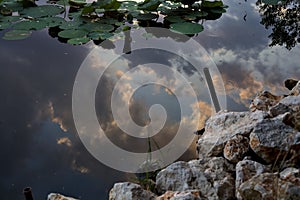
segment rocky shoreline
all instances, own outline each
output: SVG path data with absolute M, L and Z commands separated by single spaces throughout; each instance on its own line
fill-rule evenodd
M 205 130 L 197 144 L 198 159 L 186 162 L 182 161 L 176 162 L 158 172 L 154 181 L 154 188 L 151 192 L 138 184 L 128 182 L 116 183 L 110 191 L 109 200 L 194 200 L 211 199 L 230 200 L 234 199 L 241 200 L 268 200 L 291 199 L 300 199 L 300 81 L 290 79 L 285 81 L 285 85 L 290 91 L 289 95 L 277 96 L 265 91 L 258 94 L 252 102 L 248 112 L 236 112 L 220 111 L 206 122 Z M 74 200 L 73 198 L 61 197 L 52 194 L 47 200 Z
M 172 164 L 158 173 L 155 182 L 155 190 L 152 192 L 144 189 L 138 184 L 126 182 L 124 183 L 116 183 L 110 192 L 109 200 L 138 200 L 142 199 L 157 200 L 187 200 L 216 199 L 229 200 L 233 199 L 244 200 L 253 199 L 257 200 L 290 199 L 300 199 L 300 173 L 299 173 L 300 161 L 300 81 L 290 79 L 285 81 L 285 85 L 290 91 L 289 95 L 280 96 L 276 96 L 266 91 L 259 93 L 252 102 L 248 112 L 234 112 L 222 111 L 213 116 L 207 121 L 204 132 L 197 144 L 197 150 L 199 155 L 199 159 L 186 162 L 180 161 Z

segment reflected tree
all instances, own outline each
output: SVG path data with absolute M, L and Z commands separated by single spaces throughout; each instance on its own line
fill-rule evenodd
M 300 8 L 299 4 L 300 4 L 299 0 L 286 0 L 281 2 L 272 2 L 271 4 L 267 2 L 258 1 L 257 4 L 259 7 L 259 11 L 262 17 L 261 22 L 267 29 L 272 28 L 272 33 L 268 36 L 272 40 L 270 46 L 280 45 L 285 47 L 290 50 L 298 43 L 300 43 Z

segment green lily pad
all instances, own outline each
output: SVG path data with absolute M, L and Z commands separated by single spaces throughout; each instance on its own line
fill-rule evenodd
M 173 15 L 171 15 L 164 18 L 164 20 L 165 20 L 172 23 L 176 23 L 185 22 L 185 20 L 181 18 L 182 17 L 175 15 L 177 16 Z
M 90 41 L 90 39 L 86 37 L 83 37 L 79 38 L 72 38 L 67 41 L 67 43 L 74 45 L 81 45 L 86 43 Z
M 3 30 L 9 28 L 11 25 L 11 23 L 5 22 L 1 22 L 0 25 L 0 30 Z
M 88 33 L 88 32 L 83 30 L 79 30 L 73 29 L 75 30 L 69 29 L 68 30 L 64 30 L 58 33 L 58 36 L 62 38 L 68 38 L 66 39 L 77 38 L 81 38 L 87 35 Z
M 82 22 L 80 21 L 65 21 L 58 27 L 61 29 L 77 29 L 81 24 L 82 26 Z
M 145 0 L 145 1 L 140 4 L 139 3 L 139 8 L 140 10 L 151 11 L 156 11 L 159 6 L 162 2 L 163 1 L 157 0 Z
M 104 24 L 96 22 L 94 23 L 88 23 L 81 26 L 80 28 L 86 30 L 90 32 L 108 32 L 114 30 L 114 26 L 108 24 Z
M 158 18 L 158 15 L 151 13 L 147 13 L 143 14 L 140 14 L 137 16 L 136 17 L 137 20 L 142 21 L 146 21 Z
M 48 28 L 49 27 L 54 27 L 59 26 L 65 23 L 66 22 L 63 18 L 59 17 L 48 17 L 43 20 L 47 23 Z
M 219 14 L 226 13 L 226 10 L 223 8 L 213 8 L 209 10 L 211 13 Z
M 280 3 L 278 2 L 283 2 L 286 0 L 262 0 L 263 3 L 271 5 L 277 5 Z
M 72 6 L 77 6 L 82 7 L 87 4 L 85 0 L 69 0 L 68 3 Z
M 16 23 L 17 24 L 13 25 L 14 29 L 19 30 L 40 30 L 46 28 L 48 24 L 43 20 L 25 20 L 27 21 L 23 21 Z
M 25 30 L 13 30 L 6 32 L 3 37 L 3 39 L 8 40 L 21 40 L 27 38 L 31 35 L 31 31 Z
M 122 10 L 122 9 L 128 11 L 132 11 L 137 10 L 138 6 L 137 2 L 133 1 L 123 1 L 122 4 L 119 9 Z
M 95 32 L 91 32 L 93 33 L 89 33 L 88 36 L 90 38 L 93 40 L 104 40 L 109 38 L 113 36 L 115 34 L 109 33 L 105 33 Z
M 23 16 L 27 16 L 35 18 L 49 16 L 55 16 L 64 12 L 64 8 L 58 6 L 52 5 L 42 5 L 40 6 L 27 8 L 20 12 Z
M 22 18 L 18 16 L 8 16 L 1 18 L 1 20 L 0 21 L 5 22 L 15 22 L 21 20 Z
M 174 32 L 185 34 L 196 34 L 203 31 L 204 27 L 200 24 L 188 22 L 184 22 L 182 23 L 175 23 L 170 25 L 170 30 Z
M 201 6 L 201 7 L 205 8 L 209 8 L 222 7 L 223 6 L 223 2 L 221 1 L 202 1 Z

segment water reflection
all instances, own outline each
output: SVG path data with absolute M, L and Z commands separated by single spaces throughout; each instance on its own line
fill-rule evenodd
M 295 0 L 287 0 L 282 2 L 278 5 L 270 5 L 264 4 L 259 1 L 256 3 L 259 7 L 259 11 L 262 17 L 261 22 L 266 28 L 272 28 L 272 33 L 268 36 L 272 40 L 269 46 L 281 45 L 285 46 L 289 50 L 296 46 L 296 44 L 300 42 L 300 30 L 299 32 L 300 16 L 299 14 L 300 10 L 300 6 L 299 1 Z
M 1 166 L 0 191 L 3 199 L 22 199 L 22 189 L 29 185 L 33 188 L 35 199 L 45 199 L 47 192 L 60 192 L 84 199 L 107 199 L 108 191 L 114 182 L 124 180 L 131 175 L 118 172 L 104 166 L 97 161 L 88 153 L 79 140 L 74 127 L 71 110 L 71 95 L 74 79 L 81 62 L 89 52 L 90 45 L 75 47 L 64 44 L 50 38 L 46 32 L 34 32 L 32 37 L 24 41 L 12 42 L 0 40 L 0 86 L 1 96 L 0 100 Z M 224 3 L 229 5 L 228 13 L 218 20 L 205 23 L 205 31 L 195 38 L 207 49 L 213 58 L 222 74 L 227 92 L 229 110 L 245 110 L 250 100 L 259 90 L 268 89 L 278 94 L 288 92 L 281 86 L 284 79 L 288 77 L 300 78 L 299 57 L 300 48 L 297 43 L 289 52 L 285 47 L 279 46 L 269 47 L 270 42 L 267 36 L 272 33 L 260 24 L 261 18 L 254 0 L 246 2 L 242 1 L 238 2 L 228 1 Z M 136 105 L 131 108 L 133 113 L 138 113 L 133 117 L 137 123 L 143 123 L 142 119 L 148 118 L 144 114 L 144 99 L 152 102 L 145 102 L 149 105 L 156 103 L 150 99 L 151 94 L 141 90 L 137 92 L 132 100 Z M 177 106 L 172 96 L 167 97 L 166 90 L 148 87 L 145 91 L 159 91 L 158 100 L 174 111 L 170 116 L 177 120 L 178 110 L 172 108 Z M 101 119 L 101 113 L 108 113 L 105 109 L 109 107 L 106 101 L 102 101 L 98 92 L 99 106 L 102 110 L 99 116 Z M 191 148 L 182 159 L 190 158 L 195 148 Z M 109 87 L 109 82 L 103 81 L 103 87 Z M 131 62 L 138 63 L 139 56 Z M 203 107 L 209 107 L 204 103 L 198 103 Z M 242 18 L 247 14 L 246 21 Z M 186 70 L 186 74 L 193 73 Z M 208 109 L 207 114 L 212 113 Z

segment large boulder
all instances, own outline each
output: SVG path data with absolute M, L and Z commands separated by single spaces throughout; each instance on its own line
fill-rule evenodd
M 221 111 L 215 115 L 210 118 L 206 123 L 205 131 L 201 138 L 198 141 L 197 148 L 199 155 L 199 159 L 204 159 L 202 158 L 208 157 L 219 156 L 223 154 L 223 151 L 226 144 L 230 139 L 237 135 L 248 137 L 251 132 L 256 124 L 261 121 L 269 115 L 265 111 L 250 112 L 229 112 Z
M 167 191 L 179 191 L 196 190 L 200 192 L 201 196 L 207 199 L 229 199 L 234 198 L 235 188 L 234 183 L 234 179 L 232 174 L 233 170 L 233 166 L 229 163 L 224 158 L 220 157 L 214 157 L 214 158 L 203 160 L 194 160 L 187 162 L 180 161 L 172 164 L 165 169 L 158 173 L 156 180 L 157 191 L 161 194 L 165 193 Z
M 267 163 L 274 163 L 275 161 L 279 161 L 286 157 L 291 150 L 300 150 L 300 133 L 291 127 L 286 125 L 282 121 L 285 116 L 283 115 L 277 116 L 279 117 L 269 119 L 265 119 L 257 123 L 250 135 L 250 146 L 253 151 Z M 298 151 L 296 156 L 297 157 L 300 155 Z
M 124 182 L 122 183 L 116 183 L 110 191 L 109 196 L 109 200 L 142 200 L 140 199 L 154 200 L 156 199 L 156 195 L 150 191 L 144 190 L 140 185 L 133 183 L 128 182 Z
M 156 198 L 158 199 L 155 200 L 201 200 L 200 192 L 197 190 L 187 190 L 182 192 L 176 191 L 168 191 L 164 194 Z

